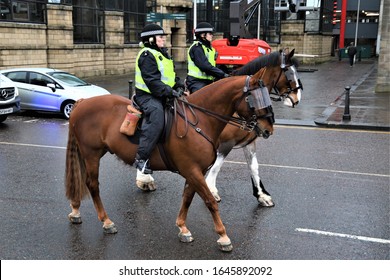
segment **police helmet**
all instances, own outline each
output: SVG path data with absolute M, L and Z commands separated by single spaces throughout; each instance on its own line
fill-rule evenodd
M 198 24 L 195 29 L 195 34 L 197 35 L 203 33 L 213 33 L 214 31 L 214 30 L 213 26 L 209 23 L 205 22 L 202 22 Z
M 147 24 L 142 30 L 140 36 L 142 41 L 151 43 L 155 42 L 155 36 L 158 35 L 168 35 L 164 32 L 163 28 L 156 24 Z

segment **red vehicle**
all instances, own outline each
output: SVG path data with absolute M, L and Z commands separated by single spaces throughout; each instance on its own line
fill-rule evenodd
M 231 40 L 225 38 L 212 41 L 212 45 L 216 50 L 218 54 L 216 62 L 217 66 L 224 70 L 226 72 L 230 72 L 236 68 L 237 68 L 260 56 L 268 54 L 271 52 L 271 48 L 265 41 L 257 39 L 247 39 Z
M 246 28 L 255 11 L 260 8 L 260 0 L 242 0 L 240 1 L 236 1 L 230 2 L 230 16 L 231 20 L 230 31 L 232 35 L 228 38 L 213 40 L 212 45 L 216 50 L 218 54 L 216 62 L 217 66 L 228 73 L 237 68 L 262 55 L 270 54 L 271 48 L 265 41 L 258 39 L 252 39 L 253 37 Z

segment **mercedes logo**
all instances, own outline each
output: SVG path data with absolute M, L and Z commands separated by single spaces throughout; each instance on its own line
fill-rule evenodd
M 8 97 L 8 93 L 6 89 L 2 89 L 0 93 L 0 96 L 5 99 Z

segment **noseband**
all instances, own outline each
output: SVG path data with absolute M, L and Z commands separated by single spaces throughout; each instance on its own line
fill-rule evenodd
M 276 93 L 279 97 L 280 98 L 275 100 L 279 101 L 285 99 L 290 99 L 291 103 L 292 103 L 293 107 L 299 103 L 299 101 L 295 102 L 294 101 L 292 97 L 290 95 L 291 93 L 296 92 L 300 89 L 304 90 L 303 89 L 303 86 L 300 79 L 298 77 L 298 85 L 297 87 L 293 87 L 291 86 L 291 82 L 293 74 L 290 72 L 293 71 L 288 68 L 291 66 L 287 66 L 286 65 L 282 66 L 273 88 Z M 288 81 L 290 86 L 287 90 L 286 92 L 280 93 L 279 88 L 278 90 L 277 85 L 281 77 L 282 73 L 284 73 Z

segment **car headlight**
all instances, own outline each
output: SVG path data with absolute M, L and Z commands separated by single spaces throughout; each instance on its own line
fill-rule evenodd
M 264 48 L 260 47 L 258 47 L 258 51 L 260 54 L 265 55 L 266 54 L 266 50 Z
M 14 95 L 15 97 L 19 96 L 18 88 L 16 86 L 15 88 Z

